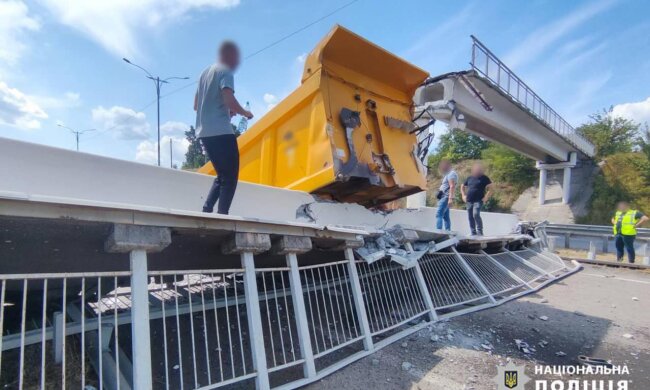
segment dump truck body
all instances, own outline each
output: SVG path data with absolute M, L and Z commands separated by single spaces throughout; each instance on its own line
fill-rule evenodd
M 417 157 L 417 142 L 412 121 L 412 97 L 415 90 L 428 76 L 426 72 L 408 63 L 340 26 L 336 26 L 306 58 L 301 85 L 238 138 L 240 154 L 240 180 L 284 188 L 306 191 L 340 201 L 357 203 L 370 206 L 384 203 L 426 189 L 426 170 Z M 200 171 L 204 173 L 216 174 L 211 165 L 207 164 Z

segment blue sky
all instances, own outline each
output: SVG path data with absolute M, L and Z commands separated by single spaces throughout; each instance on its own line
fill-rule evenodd
M 237 40 L 246 56 L 344 5 L 351 0 L 311 1 L 301 0 L 0 0 L 0 136 L 74 149 L 74 137 L 56 123 L 79 129 L 98 129 L 81 137 L 81 151 L 149 163 L 155 163 L 155 86 L 138 70 L 121 61 L 124 56 L 161 76 L 188 76 L 192 79 L 163 86 L 163 95 L 191 83 L 214 58 L 217 45 L 224 37 Z M 613 104 L 616 114 L 640 121 L 650 121 L 650 2 L 636 0 L 564 1 L 539 0 L 523 1 L 387 1 L 359 0 L 352 5 L 246 61 L 236 76 L 236 95 L 242 102 L 250 100 L 253 112 L 258 118 L 299 84 L 303 57 L 337 22 L 434 74 L 467 69 L 473 33 L 574 126 L 586 120 L 589 114 Z M 195 121 L 192 108 L 193 84 L 162 99 L 163 164 L 169 164 L 169 138 L 173 139 L 176 163 L 181 161 L 183 151 L 182 130 Z

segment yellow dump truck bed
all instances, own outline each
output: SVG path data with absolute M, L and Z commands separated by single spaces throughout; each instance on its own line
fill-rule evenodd
M 240 153 L 240 180 L 314 193 L 340 201 L 359 203 L 368 206 L 378 205 L 426 189 L 426 171 L 417 157 L 417 142 L 412 121 L 412 97 L 416 88 L 428 77 L 427 73 L 342 27 L 336 26 L 307 57 L 301 85 L 238 138 Z M 214 175 L 215 171 L 209 163 L 200 172 Z

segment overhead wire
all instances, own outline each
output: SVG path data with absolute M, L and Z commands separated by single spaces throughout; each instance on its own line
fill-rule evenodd
M 267 50 L 292 37 L 333 15 L 361 0 L 353 0 L 348 2 L 328 13 L 295 30 L 288 34 L 250 54 L 244 57 L 244 59 L 249 59 Z M 186 84 L 167 93 L 160 95 L 160 99 L 162 99 L 197 84 L 196 80 L 187 84 Z M 92 136 L 86 139 L 93 139 L 103 134 L 120 126 L 120 124 L 117 124 L 109 128 L 99 130 Z M 135 112 L 141 112 L 156 103 L 157 99 L 154 99 Z
M 318 18 L 271 43 L 244 57 L 245 61 L 267 50 L 292 37 L 302 32 L 320 22 L 337 13 L 359 1 L 360 0 L 353 0 L 349 2 Z M 197 80 L 191 82 L 160 96 L 161 99 L 181 91 L 197 84 Z M 155 99 L 144 107 L 147 108 L 157 101 Z

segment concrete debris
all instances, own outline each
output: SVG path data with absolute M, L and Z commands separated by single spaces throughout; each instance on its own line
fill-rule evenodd
M 408 347 L 408 343 L 407 342 L 403 342 L 401 345 L 402 348 L 406 348 Z
M 377 366 L 379 366 L 380 362 L 378 359 L 372 359 L 371 364 L 376 367 Z
M 622 335 L 624 336 L 623 337 L 627 339 L 632 339 L 635 337 L 631 334 L 627 333 Z
M 449 339 L 450 341 L 454 339 L 454 336 L 452 334 L 448 334 L 447 337 L 448 341 Z
M 543 304 L 548 303 L 548 299 L 544 298 L 540 300 L 540 304 L 541 303 Z
M 566 353 L 562 351 L 559 351 L 554 354 L 559 357 L 563 357 L 566 356 Z
M 173 368 L 175 370 L 177 370 L 181 367 L 178 365 L 174 365 Z
M 433 335 L 430 337 L 430 341 L 433 342 L 438 342 L 440 339 L 438 335 Z
M 481 344 L 482 345 L 480 346 L 484 349 L 489 351 L 494 349 L 493 345 L 489 343 L 485 343 Z
M 414 366 L 411 363 L 407 362 L 403 362 L 401 366 L 402 368 L 402 370 L 407 371 L 412 370 L 410 369 Z
M 639 301 L 639 298 L 635 297 L 632 297 L 632 300 L 635 301 Z
M 419 241 L 416 232 L 412 230 L 403 228 L 398 225 L 390 229 L 377 234 L 377 235 L 365 238 L 363 246 L 354 250 L 362 259 L 368 263 L 372 263 L 387 257 L 401 265 L 405 268 L 410 268 L 416 265 L 418 260 L 427 253 L 435 248 L 435 241 Z
M 543 321 L 548 321 L 549 318 L 546 316 L 540 316 L 539 319 Z
M 514 340 L 516 344 L 518 349 L 525 354 L 531 354 L 537 351 L 534 348 L 530 347 L 529 344 L 524 341 L 520 339 L 516 339 Z
M 544 340 L 541 341 L 537 344 L 541 347 L 546 347 L 548 344 L 548 342 Z

